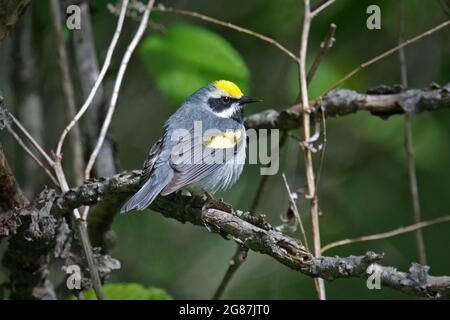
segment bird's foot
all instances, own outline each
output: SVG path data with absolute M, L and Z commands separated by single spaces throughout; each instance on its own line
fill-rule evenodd
M 208 191 L 204 190 L 205 202 L 203 209 L 216 209 L 222 211 L 229 212 L 229 213 L 233 212 L 232 205 L 229 204 L 223 201 L 223 199 L 216 200 Z
M 210 202 L 214 202 L 216 201 L 211 193 L 204 189 L 203 190 L 206 203 Z

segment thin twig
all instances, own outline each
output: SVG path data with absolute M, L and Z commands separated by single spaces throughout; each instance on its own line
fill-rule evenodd
M 405 112 L 404 119 L 404 125 L 405 123 L 404 131 L 405 147 L 407 156 L 407 160 L 409 183 L 411 198 L 413 209 L 413 222 L 418 223 L 422 220 L 421 215 L 421 209 L 419 197 L 418 185 L 415 162 L 413 141 L 412 122 L 412 116 L 410 112 Z M 422 229 L 417 229 L 415 233 L 416 243 L 420 263 L 426 266 L 426 249 Z M 404 88 L 408 88 L 407 60 L 406 60 L 405 48 L 399 48 L 399 56 L 401 79 L 401 83 Z M 405 30 L 405 7 L 404 0 L 400 0 L 399 35 L 399 43 L 401 44 L 403 41 Z
M 63 36 L 61 9 L 59 0 L 50 0 L 50 8 L 52 17 L 53 27 L 58 54 L 58 63 L 62 81 L 62 87 L 66 105 L 66 112 L 69 120 L 75 118 L 76 112 L 74 90 L 70 75 L 68 58 Z M 77 186 L 83 182 L 83 170 L 84 164 L 80 129 L 78 125 L 75 125 L 71 135 L 71 145 L 74 161 L 73 160 L 74 170 L 74 174 Z
M 310 84 L 319 67 L 320 63 L 322 62 L 322 58 L 326 55 L 333 45 L 335 40 L 334 36 L 336 33 L 336 24 L 332 23 L 328 32 L 320 46 L 320 50 L 315 59 L 306 77 L 306 81 L 308 85 Z M 325 114 L 325 110 L 323 106 L 323 102 L 321 97 L 319 97 L 320 107 L 322 117 L 321 118 L 322 125 L 323 129 L 322 132 L 323 137 L 322 148 L 320 151 L 320 156 L 319 167 L 317 168 L 316 179 L 316 189 L 319 184 L 320 178 L 322 171 L 325 158 L 325 152 L 327 140 L 326 136 L 327 132 Z
M 309 84 L 314 76 L 322 60 L 322 59 L 333 45 L 334 41 L 335 41 L 334 37 L 336 30 L 336 26 L 333 22 L 331 25 L 330 23 L 330 28 L 325 38 L 321 44 L 319 53 L 317 55 L 307 75 L 307 83 Z
M 318 13 L 334 1 L 329 1 L 320 7 L 312 14 L 309 0 L 304 0 L 304 8 L 303 23 L 301 35 L 299 54 L 300 61 L 299 66 L 299 76 L 301 100 L 301 104 L 304 111 L 302 115 L 303 123 L 304 142 L 309 142 L 311 137 L 310 118 L 311 111 L 309 102 L 307 86 L 306 63 L 306 58 L 308 46 L 308 41 L 312 19 L 314 18 L 314 15 Z M 313 252 L 316 257 L 320 256 L 320 248 L 321 246 L 319 222 L 319 209 L 314 175 L 314 171 L 312 157 L 312 151 L 306 144 L 304 149 L 305 164 L 308 192 L 308 196 L 311 200 L 310 209 L 312 226 L 313 242 Z M 319 299 L 326 299 L 325 291 L 325 287 L 323 279 L 315 278 L 315 284 Z
M 125 17 L 126 9 L 128 5 L 129 0 L 123 0 L 121 9 L 116 28 L 113 37 L 109 46 L 107 52 L 105 59 L 98 77 L 87 98 L 84 103 L 70 123 L 66 127 L 63 131 L 58 141 L 58 144 L 56 150 L 56 155 L 60 157 L 62 148 L 65 138 L 67 135 L 77 123 L 89 107 L 91 104 L 93 99 L 105 76 L 111 62 L 112 56 L 114 52 L 116 46 L 121 33 Z
M 50 157 L 39 144 L 32 136 L 22 124 L 9 112 L 8 111 L 8 115 L 12 120 L 13 122 L 17 127 L 25 136 L 35 148 L 44 158 L 50 166 L 54 166 L 54 162 Z
M 8 124 L 7 129 L 13 137 L 17 142 L 24 150 L 45 172 L 51 180 L 55 185 L 55 186 L 59 186 L 59 183 L 51 172 L 40 160 L 26 145 L 24 142 L 16 132 L 9 125 Z
M 239 245 L 238 246 L 234 254 L 229 263 L 229 266 L 223 278 L 215 292 L 212 298 L 214 300 L 219 300 L 223 294 L 226 288 L 230 282 L 233 276 L 245 260 L 247 256 L 249 248 Z
M 323 1 L 313 8 L 311 10 L 311 18 L 315 17 L 317 15 L 322 11 L 335 2 L 335 0 L 323 0 Z
M 100 70 L 97 56 L 98 56 L 95 44 L 95 38 L 91 18 L 90 5 L 87 0 L 79 4 L 80 8 L 80 22 L 83 27 L 72 32 L 72 37 L 74 50 L 83 97 L 83 99 L 87 99 L 90 94 L 93 87 L 99 76 Z M 101 121 L 104 115 L 107 102 L 105 98 L 105 92 L 101 84 L 100 85 L 86 114 L 86 125 L 89 141 L 87 149 L 91 150 L 100 130 Z M 104 144 L 100 152 L 101 161 L 97 162 L 95 166 L 95 171 L 98 176 L 111 176 L 117 172 L 116 167 L 115 153 L 112 140 L 108 139 Z
M 77 208 L 72 211 L 75 226 L 83 248 L 87 262 L 94 291 L 98 300 L 104 299 L 103 291 L 101 286 L 101 282 L 97 266 L 94 259 L 91 244 L 87 232 L 86 222 L 81 220 L 81 216 Z M 71 122 L 68 127 L 65 128 L 59 140 L 55 156 L 55 160 L 53 163 L 53 167 L 58 181 L 62 191 L 66 192 L 70 189 L 62 165 L 62 148 L 65 137 L 69 131 L 77 125 L 77 116 L 79 112 L 76 116 L 75 113 Z M 64 50 L 64 45 L 62 37 L 62 32 L 60 24 L 61 19 L 59 10 L 60 10 L 58 1 L 52 0 L 51 5 L 52 13 L 54 17 L 54 25 L 60 49 L 59 48 L 61 58 L 62 46 Z M 83 180 L 83 175 L 81 171 L 81 180 Z
M 123 57 L 116 79 L 111 99 L 106 116 L 101 129 L 97 143 L 89 159 L 85 172 L 85 178 L 88 179 L 99 152 L 103 144 L 113 116 L 115 109 L 123 78 L 132 54 L 140 41 L 147 27 L 149 18 L 151 12 L 155 1 L 153 0 L 149 0 L 138 28 Z
M 104 296 L 99 275 L 97 266 L 93 257 L 92 247 L 87 233 L 87 228 L 86 221 L 81 219 L 81 216 L 78 209 L 72 209 L 72 213 L 77 232 L 80 239 L 87 262 L 94 291 L 98 300 L 104 300 Z M 63 192 L 69 192 L 69 186 L 62 167 L 61 161 L 61 157 L 55 157 L 54 168 L 60 187 Z
M 320 108 L 321 113 L 322 131 L 322 147 L 320 151 L 320 156 L 319 165 L 316 174 L 316 188 L 318 188 L 324 164 L 325 154 L 327 143 L 327 133 L 326 118 L 325 109 L 323 105 L 323 101 L 322 98 L 319 98 Z
M 282 173 L 282 176 L 286 190 L 288 194 L 289 200 L 292 206 L 294 213 L 294 214 L 299 225 L 305 248 L 309 251 L 309 248 L 306 235 L 302 221 L 302 220 L 295 201 L 292 195 L 292 193 L 285 175 L 286 174 Z
M 445 216 L 430 220 L 417 223 L 404 227 L 381 233 L 370 235 L 363 236 L 349 239 L 345 239 L 330 243 L 322 247 L 321 252 L 322 253 L 336 247 L 360 242 L 364 242 L 368 241 L 385 239 L 422 229 L 433 225 L 450 221 L 450 215 Z
M 246 28 L 241 27 L 232 23 L 224 21 L 201 14 L 197 12 L 162 6 L 164 5 L 160 4 L 153 9 L 156 13 L 157 12 L 171 13 L 190 17 L 199 19 L 203 21 L 231 29 L 254 37 L 272 45 L 280 50 L 293 60 L 298 64 L 299 60 L 297 56 L 284 46 L 274 39 Z M 143 11 L 138 7 L 143 5 L 137 2 L 136 4 L 138 11 Z M 114 12 L 113 8 L 109 7 L 110 10 L 113 14 Z
M 327 93 L 336 88 L 362 70 L 382 59 L 415 42 L 425 37 L 430 35 L 439 30 L 449 25 L 450 25 L 450 20 L 448 20 L 414 37 L 407 40 L 399 45 L 396 46 L 369 60 L 363 63 L 351 71 L 339 80 L 323 93 L 321 96 L 323 96 Z

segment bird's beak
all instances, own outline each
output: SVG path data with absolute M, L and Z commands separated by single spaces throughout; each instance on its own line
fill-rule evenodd
M 248 104 L 251 103 L 259 102 L 263 101 L 259 99 L 255 99 L 247 96 L 242 96 L 239 100 L 239 104 L 242 105 Z

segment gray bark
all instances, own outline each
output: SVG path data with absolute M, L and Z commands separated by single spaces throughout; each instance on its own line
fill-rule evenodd
M 380 276 L 381 287 L 388 287 L 406 293 L 431 298 L 445 298 L 450 296 L 450 277 L 446 276 L 435 277 L 428 274 L 429 267 L 413 264 L 408 273 L 397 271 L 395 267 L 385 266 L 377 263 L 382 259 L 384 255 L 369 252 L 362 256 L 334 257 L 323 256 L 314 258 L 311 253 L 307 252 L 299 240 L 287 236 L 276 230 L 264 220 L 263 216 L 237 210 L 228 205 L 221 202 L 210 203 L 199 197 L 194 198 L 177 194 L 173 194 L 165 197 L 159 196 L 149 208 L 160 213 L 166 217 L 174 219 L 183 223 L 188 222 L 204 228 L 209 231 L 218 233 L 224 237 L 230 237 L 235 241 L 253 251 L 268 255 L 292 269 L 297 270 L 310 277 L 319 277 L 330 281 L 335 279 L 352 277 L 366 279 L 372 276 L 367 267 L 372 266 Z M 91 205 L 112 197 L 122 197 L 128 195 L 137 190 L 139 183 L 140 171 L 132 171 L 119 174 L 109 178 L 93 179 L 80 186 L 56 197 L 54 202 L 52 211 L 54 215 L 61 215 L 76 207 L 84 205 Z
M 425 89 L 410 89 L 404 90 L 399 87 L 380 86 L 365 93 L 359 93 L 355 91 L 346 89 L 333 90 L 323 97 L 322 102 L 327 117 L 332 117 L 343 116 L 362 111 L 370 112 L 371 114 L 385 118 L 397 114 L 402 114 L 406 112 L 419 113 L 426 111 L 433 111 L 441 109 L 450 108 L 450 83 L 445 86 L 440 87 L 435 84 Z M 247 128 L 261 129 L 273 129 L 288 130 L 297 129 L 301 122 L 302 106 L 296 105 L 280 111 L 270 109 L 250 116 L 245 119 L 245 124 Z M 320 101 L 317 101 L 313 104 L 316 111 L 320 109 Z

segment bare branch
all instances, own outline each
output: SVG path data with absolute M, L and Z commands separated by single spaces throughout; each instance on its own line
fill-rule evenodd
M 34 209 L 34 205 L 30 205 L 29 201 L 22 192 L 11 170 L 0 144 L 0 240 L 6 236 L 10 236 L 8 243 L 8 248 L 3 256 L 2 263 L 9 271 L 9 283 L 6 284 L 11 292 L 11 298 L 22 299 L 55 299 L 52 283 L 48 279 L 48 266 L 50 249 L 52 245 L 48 240 L 47 225 L 54 225 L 55 219 L 49 213 L 51 206 L 47 206 L 47 212 Z M 30 223 L 33 219 L 33 228 L 24 228 L 24 224 Z M 19 217 L 16 213 L 17 208 L 22 208 Z M 30 237 L 34 237 L 35 235 L 39 235 L 33 242 L 30 241 Z M 27 233 L 27 237 L 23 236 Z
M 142 18 L 138 28 L 123 57 L 119 69 L 114 86 L 112 95 L 108 109 L 99 134 L 97 142 L 90 156 L 84 173 L 85 179 L 89 179 L 94 164 L 106 138 L 107 133 L 113 117 L 119 94 L 123 78 L 132 54 L 140 41 L 148 25 L 148 22 L 155 0 L 149 0 L 142 16 Z M 87 220 L 89 211 L 89 207 L 86 207 L 82 215 L 83 220 Z
M 39 167 L 41 167 L 55 185 L 57 188 L 59 185 L 59 183 L 51 172 L 40 160 L 26 145 L 23 141 L 13 129 L 9 126 L 7 126 L 7 129 L 13 137 L 17 142 L 24 150 L 36 163 Z
M 293 198 L 292 193 L 286 178 L 285 174 L 283 172 L 282 176 L 288 196 L 298 223 L 300 228 L 302 237 L 304 242 L 305 247 L 309 252 L 309 248 L 306 235 L 302 221 L 301 217 L 299 212 L 295 201 Z
M 322 256 L 313 258 L 298 241 L 275 230 L 260 217 L 229 208 L 225 211 L 205 206 L 205 200 L 200 197 L 191 198 L 178 193 L 163 197 L 158 197 L 150 208 L 160 213 L 166 217 L 175 219 L 183 223 L 188 222 L 201 227 L 206 230 L 219 232 L 223 235 L 227 234 L 237 242 L 256 252 L 269 255 L 281 263 L 308 276 L 332 280 L 339 278 L 367 278 L 372 274 L 366 270 L 371 265 L 380 272 L 382 285 L 403 292 L 420 296 L 439 298 L 448 297 L 450 293 L 450 276 L 436 277 L 428 275 L 428 267 L 414 264 L 409 273 L 401 272 L 392 267 L 383 266 L 374 263 L 382 259 L 382 255 L 369 252 L 365 256 L 333 257 Z M 74 208 L 85 205 L 92 205 L 109 197 L 113 196 L 128 195 L 136 191 L 139 187 L 140 171 L 132 171 L 119 174 L 109 178 L 91 179 L 79 187 L 57 196 L 53 204 L 52 213 L 57 216 L 69 212 Z
M 354 69 L 339 80 L 323 93 L 325 94 L 332 90 L 336 88 L 346 81 L 351 78 L 360 71 L 364 69 L 382 59 L 415 42 L 440 30 L 449 25 L 450 25 L 450 20 L 448 20 L 414 37 L 409 39 L 393 48 L 388 50 L 377 56 L 361 64 L 361 65 Z
M 7 212 L 16 208 L 21 207 L 27 204 L 28 200 L 22 191 L 18 184 L 10 167 L 3 151 L 2 145 L 0 144 L 0 210 L 0 235 L 4 236 L 9 234 L 10 232 L 6 230 L 3 230 L 3 225 L 6 225 L 6 220 L 5 222 Z
M 314 17 L 320 13 L 322 11 L 335 2 L 335 0 L 322 0 L 318 5 L 311 9 L 311 16 Z
M 122 30 L 123 24 L 125 17 L 126 10 L 129 0 L 123 0 L 122 3 L 122 9 L 121 9 L 118 21 L 113 37 L 109 46 L 107 52 L 105 59 L 99 75 L 88 97 L 78 112 L 72 120 L 63 131 L 58 141 L 58 144 L 56 150 L 56 156 L 61 156 L 62 148 L 65 138 L 67 135 L 77 123 L 89 107 L 95 95 L 105 76 L 111 62 L 111 59 L 113 54 Z
M 63 87 L 69 108 L 69 118 L 75 119 L 75 105 L 73 99 L 73 89 L 71 86 L 68 69 L 68 63 L 62 33 L 61 20 L 59 2 L 56 0 L 51 0 L 50 3 L 53 19 L 53 25 L 58 45 L 58 51 L 60 59 L 60 67 L 63 78 Z M 98 269 L 93 257 L 93 253 L 89 238 L 88 238 L 86 221 L 82 220 L 78 209 L 76 208 L 72 211 L 75 227 L 81 242 L 89 268 L 93 288 L 96 295 L 97 299 L 103 300 L 104 296 Z M 66 128 L 63 133 L 58 144 L 57 151 L 55 155 L 54 168 L 55 173 L 62 191 L 65 192 L 69 190 L 68 182 L 62 166 L 62 144 L 66 133 L 67 134 Z M 72 128 L 74 128 L 75 135 L 72 141 L 75 157 L 81 149 L 81 139 L 77 133 L 78 129 L 77 122 L 74 122 Z M 83 179 L 81 161 L 74 160 L 79 163 L 76 165 L 75 170 L 78 182 L 82 183 Z M 82 153 L 80 156 L 82 162 Z M 78 145 L 80 148 L 78 151 Z
M 158 4 L 153 10 L 156 12 L 160 12 L 169 13 L 186 16 L 198 19 L 210 23 L 224 27 L 234 30 L 238 32 L 246 34 L 268 43 L 281 51 L 298 64 L 299 60 L 294 53 L 293 53 L 277 41 L 274 39 L 269 37 L 245 28 L 241 27 L 229 22 L 227 22 L 214 18 L 201 14 L 197 12 L 173 8 L 163 6 L 162 4 Z M 139 13 L 143 12 L 143 4 L 137 1 L 130 5 L 130 9 L 134 9 Z M 108 8 L 110 12 L 117 15 L 117 9 L 113 6 L 109 4 Z
M 82 2 L 80 5 L 80 22 L 83 27 L 78 30 L 73 30 L 73 39 L 75 55 L 84 99 L 90 101 L 90 95 L 98 80 L 100 75 L 94 36 L 91 21 L 90 6 L 88 2 Z M 118 206 L 124 200 L 115 198 L 101 204 L 92 208 L 88 221 L 88 225 L 89 237 L 94 247 L 101 247 L 104 252 L 111 248 L 115 240 L 114 232 L 111 229 L 111 225 Z M 89 140 L 89 152 L 94 148 L 101 127 L 102 121 L 106 114 L 107 110 L 107 103 L 104 90 L 100 83 L 97 89 L 88 109 L 86 118 Z M 110 176 L 117 173 L 117 169 L 116 154 L 112 139 L 108 136 L 104 142 L 94 167 L 96 176 Z
M 245 261 L 248 252 L 248 248 L 239 244 L 238 244 L 235 252 L 229 263 L 228 268 L 212 298 L 217 300 L 221 298 L 232 278 L 237 271 L 240 267 Z M 252 203 L 250 207 L 250 213 L 255 212 L 258 208 L 262 197 L 265 191 L 270 175 L 262 175 L 255 194 L 253 198 Z M 280 140 L 280 144 L 279 148 L 282 149 L 287 139 L 287 135 L 284 134 Z
M 2 263 L 9 271 L 9 280 L 6 284 L 8 289 L 11 291 L 10 298 L 15 299 L 27 300 L 34 299 L 56 299 L 56 297 L 53 285 L 49 278 L 49 266 L 50 260 L 55 244 L 53 240 L 57 227 L 57 220 L 50 213 L 52 196 L 56 193 L 53 190 L 49 192 L 43 191 L 42 193 L 46 195 L 49 201 L 36 202 L 34 201 L 21 209 L 20 214 L 19 225 L 12 236 L 8 239 L 8 247 L 2 259 Z M 13 216 L 17 216 L 16 211 L 13 211 Z
M 405 147 L 407 156 L 407 160 L 409 184 L 413 209 L 413 218 L 415 223 L 418 223 L 422 220 L 421 215 L 421 210 L 419 198 L 418 183 L 417 179 L 413 143 L 412 118 L 410 113 L 406 111 L 404 118 L 405 125 L 404 130 Z M 404 88 L 408 88 L 408 77 L 406 56 L 404 47 L 399 49 L 399 57 L 400 67 L 401 83 Z M 422 231 L 422 229 L 417 229 L 415 233 L 416 242 L 419 258 L 419 262 L 424 265 L 426 264 L 426 252 L 424 238 Z M 403 43 L 403 41 L 405 30 L 405 5 L 404 0 L 400 0 L 399 35 L 399 44 Z
M 334 36 L 336 31 L 336 26 L 333 22 L 330 26 L 329 32 L 328 32 L 320 46 L 320 50 L 315 59 L 307 75 L 307 83 L 310 83 L 316 72 L 322 60 L 322 59 L 333 45 L 335 40 Z
M 55 37 L 58 54 L 58 63 L 61 76 L 63 92 L 66 104 L 66 113 L 69 120 L 74 118 L 76 114 L 75 98 L 73 84 L 71 80 L 70 74 L 68 57 L 63 37 L 62 20 L 60 4 L 59 0 L 50 0 L 50 7 L 52 19 L 52 24 Z M 71 141 L 71 145 L 73 156 L 74 173 L 76 184 L 81 184 L 83 180 L 83 171 L 84 163 L 82 146 L 81 135 L 78 125 L 75 125 L 72 132 Z
M 310 206 L 311 221 L 312 225 L 313 247 L 314 257 L 320 256 L 320 242 L 319 211 L 314 174 L 312 155 L 312 151 L 309 147 L 309 141 L 311 140 L 310 125 L 310 115 L 311 111 L 309 103 L 308 92 L 307 86 L 308 86 L 306 71 L 306 62 L 309 36 L 311 25 L 314 14 L 311 10 L 309 0 L 304 0 L 304 5 L 303 24 L 301 34 L 299 54 L 300 61 L 299 66 L 300 100 L 303 110 L 302 118 L 304 139 L 304 143 L 300 143 L 300 146 L 306 146 L 303 148 L 305 161 L 305 172 L 306 176 L 308 193 L 307 197 L 311 199 Z M 318 278 L 314 280 L 319 299 L 326 300 L 324 283 L 322 279 Z M 316 12 L 320 12 L 321 8 L 327 3 L 318 8 Z
M 90 7 L 87 1 L 80 3 L 80 22 L 83 27 L 72 31 L 75 56 L 84 99 L 87 100 L 99 77 L 100 72 L 91 20 Z M 92 150 L 99 132 L 102 121 L 107 111 L 107 103 L 104 90 L 101 84 L 100 84 L 91 102 L 86 119 L 86 125 L 90 142 L 89 147 Z M 96 176 L 109 176 L 117 173 L 117 168 L 113 143 L 108 137 L 104 143 L 99 155 L 99 161 L 96 162 L 95 169 Z
M 248 252 L 247 248 L 238 244 L 238 247 L 230 261 L 229 266 L 223 278 L 215 292 L 212 298 L 213 300 L 217 300 L 221 298 L 225 290 L 231 279 L 238 269 L 246 259 Z
M 12 119 L 12 121 L 25 136 L 36 149 L 44 158 L 50 166 L 54 166 L 54 162 L 50 157 L 44 150 L 40 145 L 32 136 L 23 126 L 10 112 L 8 112 L 8 116 Z
M 385 232 L 376 234 L 363 236 L 355 238 L 340 240 L 323 246 L 321 252 L 323 253 L 333 248 L 349 244 L 368 241 L 379 240 L 388 238 L 422 229 L 433 225 L 450 221 L 450 215 L 449 215 L 427 221 L 423 221 L 415 224 Z
M 87 180 L 90 176 L 90 173 L 105 139 L 108 130 L 114 113 L 123 78 L 132 54 L 140 41 L 146 29 L 151 12 L 155 1 L 153 0 L 149 0 L 143 14 L 142 19 L 137 30 L 124 55 L 117 75 L 107 114 L 103 123 L 98 139 L 97 143 L 89 159 L 85 172 L 85 177 Z
M 327 143 L 327 130 L 325 112 L 323 105 L 322 99 L 319 99 L 320 109 L 322 128 L 322 143 L 320 153 L 320 158 L 319 163 L 316 174 L 316 187 L 318 188 L 321 176 L 323 169 L 325 158 L 325 154 Z
M 326 117 L 344 116 L 360 111 L 364 111 L 369 112 L 374 115 L 386 118 L 392 115 L 402 114 L 407 111 L 413 113 L 419 113 L 427 111 L 436 111 L 442 109 L 450 108 L 450 83 L 442 87 L 433 85 L 429 88 L 423 89 L 410 89 L 402 90 L 401 88 L 382 86 L 369 91 L 368 93 L 359 93 L 353 90 L 343 89 L 331 91 L 315 104 L 317 110 L 322 103 Z M 263 129 L 270 129 L 277 128 L 281 130 L 289 130 L 298 129 L 298 124 L 302 115 L 302 108 L 298 105 L 279 111 L 269 109 L 260 113 L 253 114 L 245 119 L 246 128 Z

